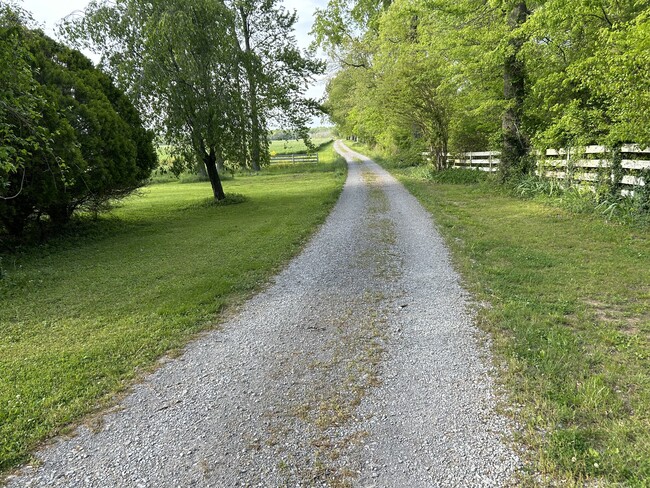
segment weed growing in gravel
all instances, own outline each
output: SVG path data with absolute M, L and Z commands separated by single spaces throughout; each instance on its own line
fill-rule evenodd
M 322 384 L 315 386 L 319 396 L 307 400 L 295 408 L 295 413 L 300 419 L 316 428 L 316 436 L 312 443 L 315 448 L 311 469 L 305 475 L 307 479 L 326 481 L 331 486 L 350 486 L 356 475 L 336 462 L 343 452 L 350 450 L 364 438 L 364 432 L 359 431 L 341 438 L 339 430 L 348 424 L 354 412 L 370 389 L 380 385 L 379 366 L 385 350 L 386 332 L 386 320 L 383 316 L 386 298 L 383 293 L 368 291 L 355 308 L 362 311 L 353 313 L 351 308 L 340 316 L 335 340 L 329 346 L 333 352 L 328 361 L 312 361 L 311 366 L 314 370 L 323 372 Z M 368 282 L 369 287 L 373 280 L 388 281 L 396 278 L 399 273 L 397 258 L 389 250 L 395 244 L 396 236 L 393 222 L 384 216 L 389 210 L 388 199 L 373 173 L 365 172 L 361 175 L 369 187 L 368 194 L 369 220 L 365 229 L 367 248 L 358 258 L 360 267 L 373 276 Z
M 368 208 L 370 219 L 366 226 L 368 234 L 366 238 L 370 245 L 358 258 L 362 266 L 374 268 L 375 277 L 393 281 L 399 274 L 398 257 L 391 251 L 391 247 L 395 245 L 397 237 L 393 221 L 385 215 L 390 209 L 388 198 L 379 184 L 375 174 L 367 171 L 361 174 L 368 185 Z
M 293 406 L 292 413 L 311 433 L 311 461 L 298 477 L 306 483 L 327 482 L 328 486 L 350 486 L 355 476 L 338 460 L 355 448 L 368 433 L 351 425 L 355 411 L 370 389 L 380 385 L 379 367 L 384 351 L 384 343 L 386 339 L 386 326 L 381 309 L 383 296 L 369 292 L 343 309 L 335 320 L 327 329 L 332 333 L 322 347 L 327 354 L 311 351 L 309 356 L 318 355 L 322 359 L 309 361 L 308 377 L 310 382 L 309 394 Z M 297 362 L 308 359 L 295 358 Z M 288 480 L 297 481 L 289 476 Z

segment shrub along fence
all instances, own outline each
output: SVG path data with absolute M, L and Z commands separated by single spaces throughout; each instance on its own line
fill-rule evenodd
M 595 186 L 604 184 L 620 189 L 622 195 L 632 195 L 635 187 L 644 187 L 646 183 L 650 184 L 650 148 L 644 149 L 636 145 L 623 145 L 619 150 L 612 150 L 603 146 L 593 145 L 582 148 L 557 149 L 546 149 L 544 156 L 537 152 L 537 174 L 547 177 L 565 181 L 570 184 L 579 183 Z M 449 167 L 470 169 L 491 172 L 498 171 L 500 153 L 495 151 L 461 153 L 457 155 L 449 155 Z M 430 159 L 430 153 L 424 153 L 425 158 Z

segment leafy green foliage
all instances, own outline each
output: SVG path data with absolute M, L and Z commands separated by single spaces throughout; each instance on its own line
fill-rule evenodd
M 30 63 L 31 56 L 24 42 L 25 30 L 21 27 L 28 21 L 25 12 L 0 2 L 0 38 L 2 45 L 0 53 L 0 113 L 0 193 L 5 199 L 11 192 L 18 193 L 20 188 L 9 188 L 8 175 L 23 169 L 28 154 L 46 144 L 46 136 L 40 124 L 41 117 L 39 108 L 46 103 L 38 89 L 38 83 L 33 79 Z
M 313 115 L 320 113 L 320 106 L 314 99 L 306 99 L 303 94 L 314 75 L 323 74 L 325 66 L 323 62 L 313 59 L 312 53 L 303 53 L 297 48 L 293 30 L 297 20 L 296 12 L 287 11 L 278 0 L 233 0 L 230 7 L 236 14 L 237 33 L 243 48 L 241 54 L 241 62 L 247 84 L 245 88 L 249 126 L 247 131 L 250 142 L 250 166 L 257 171 L 261 164 L 268 161 L 268 122 L 271 118 L 279 125 L 290 128 L 312 149 L 309 139 L 308 123 Z
M 320 44 L 331 48 L 342 68 L 329 83 L 327 107 L 331 118 L 344 136 L 352 136 L 394 152 L 413 146 L 433 152 L 440 168 L 447 146 L 451 152 L 493 150 L 501 146 L 501 179 L 517 179 L 533 169 L 529 150 L 599 144 L 615 148 L 630 141 L 648 146 L 650 137 L 650 11 L 646 2 L 562 0 L 523 1 L 439 0 L 396 0 L 369 10 L 368 2 L 332 0 L 321 13 L 315 28 Z M 350 33 L 344 23 L 353 18 L 356 27 Z M 371 13 L 366 17 L 355 16 L 357 10 Z
M 217 170 L 226 160 L 245 161 L 247 153 L 245 134 L 245 101 L 241 87 L 242 80 L 239 68 L 239 49 L 233 12 L 221 1 L 199 0 L 188 3 L 180 0 L 162 1 L 125 0 L 116 2 L 100 1 L 91 2 L 86 9 L 83 17 L 73 19 L 64 26 L 66 34 L 73 42 L 89 47 L 102 55 L 102 62 L 116 75 L 118 82 L 137 103 L 142 113 L 148 114 L 149 119 L 172 146 L 190 148 L 204 165 L 210 178 L 215 199 L 225 198 Z
M 76 209 L 101 210 L 110 200 L 127 195 L 143 184 L 156 164 L 156 156 L 152 146 L 152 135 L 143 128 L 139 115 L 122 92 L 116 89 L 109 77 L 97 69 L 81 54 L 50 39 L 40 32 L 28 30 L 17 17 L 12 17 L 11 10 L 5 10 L 0 35 L 19 41 L 18 52 L 11 51 L 12 43 L 2 44 L 0 57 L 5 60 L 15 55 L 14 65 L 21 70 L 15 81 L 17 91 L 9 93 L 3 120 L 3 151 L 5 158 L 1 174 L 4 189 L 0 204 L 0 220 L 9 233 L 20 235 L 29 220 L 37 220 L 45 214 L 54 225 L 65 224 Z
M 568 184 L 564 181 L 550 178 L 544 178 L 534 175 L 528 175 L 513 181 L 510 186 L 515 195 L 560 207 L 576 213 L 589 213 L 599 215 L 607 220 L 641 226 L 647 225 L 650 221 L 650 216 L 648 212 L 648 195 L 644 188 L 635 191 L 634 196 L 626 196 L 609 191 L 606 187 L 598 191 L 589 184 Z
M 414 177 L 426 179 L 432 182 L 450 184 L 476 184 L 487 181 L 490 175 L 488 173 L 481 171 L 465 169 L 452 168 L 440 171 L 432 171 L 428 167 L 427 169 L 420 168 L 412 173 Z
M 464 2 L 452 5 L 422 1 L 402 1 L 398 0 L 382 11 L 374 22 L 375 28 L 364 37 L 363 64 L 342 62 L 343 68 L 329 84 L 327 109 L 343 135 L 353 135 L 364 141 L 378 143 L 385 149 L 402 151 L 411 145 L 434 153 L 433 161 L 440 168 L 446 166 L 445 153 L 472 147 L 476 144 L 485 145 L 497 135 L 499 128 L 499 118 L 503 104 L 499 99 L 499 83 L 498 64 L 493 55 L 487 55 L 483 48 L 489 43 L 499 45 L 500 30 L 493 27 L 499 18 L 491 8 L 478 2 Z M 468 17 L 476 20 L 468 23 Z
M 589 2 L 548 0 L 543 9 L 536 10 L 523 28 L 529 40 L 524 47 L 522 55 L 527 65 L 530 86 L 527 107 L 530 130 L 540 144 L 562 146 L 598 143 L 613 146 L 621 142 L 647 143 L 650 132 L 645 122 L 648 116 L 648 57 L 647 50 L 650 40 L 647 5 L 642 2 Z

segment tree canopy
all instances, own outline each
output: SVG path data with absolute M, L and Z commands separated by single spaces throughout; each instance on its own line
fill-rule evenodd
M 293 30 L 297 20 L 296 13 L 287 11 L 278 0 L 231 0 L 230 7 L 236 14 L 237 35 L 241 51 L 241 59 L 246 82 L 245 93 L 249 125 L 248 131 L 249 135 L 250 166 L 257 170 L 262 162 L 268 161 L 268 122 L 272 120 L 295 131 L 306 141 L 310 141 L 307 127 L 312 115 L 321 112 L 320 106 L 313 100 L 304 98 L 302 94 L 314 74 L 321 74 L 324 70 L 324 63 L 315 59 L 310 55 L 303 55 L 297 47 Z
M 182 148 L 190 148 L 206 168 L 216 200 L 225 198 L 218 171 L 225 164 L 249 166 L 256 170 L 268 157 L 268 120 L 280 114 L 307 137 L 306 123 L 318 107 L 316 103 L 303 97 L 311 76 L 322 71 L 322 65 L 297 49 L 292 32 L 297 17 L 279 6 L 277 0 L 134 0 L 96 1 L 90 3 L 82 16 L 69 19 L 64 28 L 67 37 L 78 45 L 92 49 L 102 55 L 102 63 L 116 78 L 118 83 L 138 105 L 141 111 L 171 145 Z
M 502 148 L 504 178 L 529 170 L 527 153 L 534 147 L 600 144 L 615 146 L 628 142 L 650 145 L 649 103 L 650 65 L 650 11 L 647 2 L 561 0 L 527 1 L 497 0 L 400 0 L 381 2 L 331 0 L 326 8 L 320 11 L 314 28 L 319 43 L 331 51 L 341 68 L 329 84 L 327 104 L 333 120 L 343 133 L 356 135 L 389 148 L 418 145 L 436 152 Z M 351 32 L 348 18 L 358 19 Z M 359 17 L 359 11 L 369 12 Z

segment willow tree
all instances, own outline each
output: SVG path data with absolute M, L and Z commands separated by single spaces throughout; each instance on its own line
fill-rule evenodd
M 215 199 L 220 200 L 225 197 L 217 166 L 222 166 L 225 161 L 245 161 L 247 152 L 245 132 L 247 128 L 240 70 L 240 53 L 233 12 L 222 2 L 211 0 L 96 0 L 89 3 L 82 16 L 70 18 L 62 27 L 69 40 L 101 54 L 101 62 L 116 78 L 118 82 L 138 104 L 141 111 L 170 144 L 183 147 L 190 147 L 204 165 L 210 180 Z

